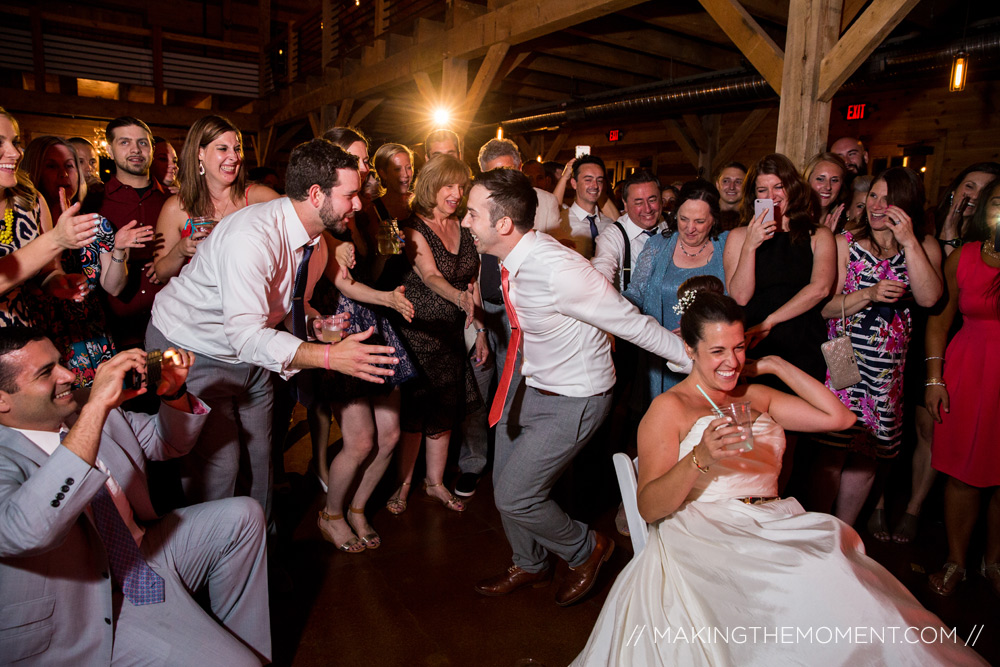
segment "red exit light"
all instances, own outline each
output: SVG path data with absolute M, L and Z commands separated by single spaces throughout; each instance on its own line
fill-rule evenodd
M 617 129 L 613 129 L 608 131 L 608 138 L 609 142 L 618 142 L 621 138 L 621 131 Z
M 862 120 L 865 116 L 866 104 L 855 104 L 847 106 L 846 120 Z

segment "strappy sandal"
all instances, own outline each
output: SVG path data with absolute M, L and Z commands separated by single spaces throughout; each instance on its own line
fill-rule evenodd
M 960 583 L 966 581 L 966 569 L 953 562 L 946 562 L 943 567 L 942 570 L 930 576 L 928 580 L 928 584 L 931 591 L 939 595 L 947 597 L 953 595 L 956 591 Z
M 389 512 L 394 515 L 399 515 L 406 511 L 407 507 L 407 499 L 401 496 L 401 494 L 403 487 L 410 486 L 411 483 L 403 482 L 397 492 L 386 502 L 386 507 Z
M 381 544 L 380 536 L 373 529 L 371 532 L 364 535 L 358 534 L 358 538 L 363 545 L 370 550 L 378 549 Z M 357 509 L 353 507 L 349 507 L 349 512 L 353 514 L 364 515 L 364 509 Z M 348 519 L 348 524 L 356 530 L 356 529 Z
M 903 516 L 900 522 L 897 526 L 892 535 L 893 542 L 900 544 L 908 544 L 915 538 L 918 528 L 919 520 L 919 516 L 907 512 Z
M 881 542 L 886 542 L 890 541 L 890 537 L 884 509 L 875 509 L 872 514 L 867 524 L 868 532 L 877 540 Z
M 363 552 L 366 548 L 364 544 L 354 535 L 343 543 L 338 545 L 331 533 L 327 532 L 323 522 L 328 521 L 344 520 L 343 514 L 330 514 L 320 509 L 317 524 L 323 538 L 327 541 L 335 545 L 339 551 L 351 554 L 355 554 Z
M 423 484 L 423 489 L 428 496 L 429 497 L 439 501 L 447 508 L 453 511 L 462 512 L 466 509 L 464 503 L 456 496 L 449 494 L 448 500 L 444 500 L 433 495 L 429 491 L 429 489 L 437 487 L 443 487 L 444 483 L 429 484 L 425 481 Z
M 987 565 L 984 558 L 981 568 L 981 573 L 988 581 L 991 585 L 995 594 L 1000 596 L 1000 561 Z

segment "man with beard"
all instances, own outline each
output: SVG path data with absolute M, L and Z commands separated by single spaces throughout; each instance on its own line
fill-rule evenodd
M 105 185 L 103 200 L 98 211 L 118 230 L 130 224 L 136 224 L 141 232 L 140 240 L 152 241 L 156 223 L 161 209 L 168 196 L 152 182 L 150 174 L 153 137 L 149 127 L 141 120 L 131 117 L 119 117 L 109 122 L 105 132 L 111 154 L 116 166 L 116 172 Z M 113 339 L 120 350 L 142 345 L 154 298 L 162 286 L 154 280 L 152 272 L 153 243 L 142 243 L 133 248 L 115 248 L 112 260 L 127 262 L 128 276 L 126 286 L 117 297 L 108 296 L 106 301 L 112 317 L 107 318 Z
M 154 304 L 146 343 L 153 348 L 181 347 L 195 352 L 198 362 L 187 381 L 189 385 L 212 409 L 198 443 L 183 461 L 182 481 L 187 502 L 200 502 L 244 494 L 258 500 L 269 517 L 271 490 L 270 461 L 273 395 L 269 372 L 276 372 L 286 379 L 307 368 L 326 368 L 375 382 L 394 371 L 375 364 L 395 364 L 394 348 L 363 344 L 373 331 L 350 336 L 333 345 L 306 341 L 315 312 L 307 307 L 312 290 L 327 264 L 327 249 L 319 240 L 323 231 L 344 232 L 347 217 L 362 207 L 358 195 L 360 184 L 357 158 L 322 138 L 296 146 L 291 154 L 286 175 L 287 197 L 247 207 L 223 219 L 203 243 L 189 265 L 160 292 Z M 240 458 L 249 460 L 249 469 L 240 471 Z
M 842 137 L 833 143 L 830 148 L 830 152 L 838 155 L 843 158 L 850 172 L 848 176 L 850 180 L 857 175 L 864 175 L 868 174 L 868 164 L 869 156 L 863 144 L 859 139 L 851 137 Z

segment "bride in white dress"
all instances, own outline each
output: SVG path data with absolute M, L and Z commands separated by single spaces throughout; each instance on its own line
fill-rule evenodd
M 746 363 L 741 309 L 728 297 L 702 290 L 685 310 L 680 330 L 693 365 L 691 376 L 654 400 L 638 431 L 638 507 L 651 529 L 648 544 L 619 575 L 587 644 L 572 665 L 818 665 L 958 665 L 986 663 L 934 615 L 927 611 L 889 572 L 864 554 L 863 542 L 854 530 L 831 515 L 805 512 L 794 498 L 775 500 L 785 429 L 814 432 L 846 429 L 856 419 L 827 388 L 777 356 Z M 745 451 L 745 436 L 730 420 L 715 417 L 698 384 L 718 406 L 749 400 L 754 416 L 752 449 Z M 774 374 L 798 395 L 792 396 L 759 384 L 737 384 L 740 375 Z

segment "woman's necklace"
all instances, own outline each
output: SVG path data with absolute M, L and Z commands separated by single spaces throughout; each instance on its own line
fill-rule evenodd
M 220 213 L 218 211 L 218 207 L 214 200 L 212 200 L 213 210 L 216 214 L 216 221 L 219 221 L 223 219 L 229 207 L 232 202 L 231 197 L 227 196 L 225 199 L 225 205 Z
M 700 255 L 705 249 L 709 245 L 709 241 L 707 238 L 700 246 L 696 246 L 700 249 L 696 252 L 692 253 L 688 252 L 682 239 L 678 238 L 679 246 L 683 254 L 689 257 L 696 257 Z
M 994 241 L 988 240 L 982 243 L 981 248 L 981 253 L 984 257 L 993 260 L 994 263 L 1000 264 L 1000 252 L 997 252 L 994 247 Z
M 2 230 L 0 230 L 0 244 L 7 245 L 11 245 L 13 241 L 14 212 L 12 204 L 8 202 L 5 209 L 3 218 L 4 220 L 4 225 Z

